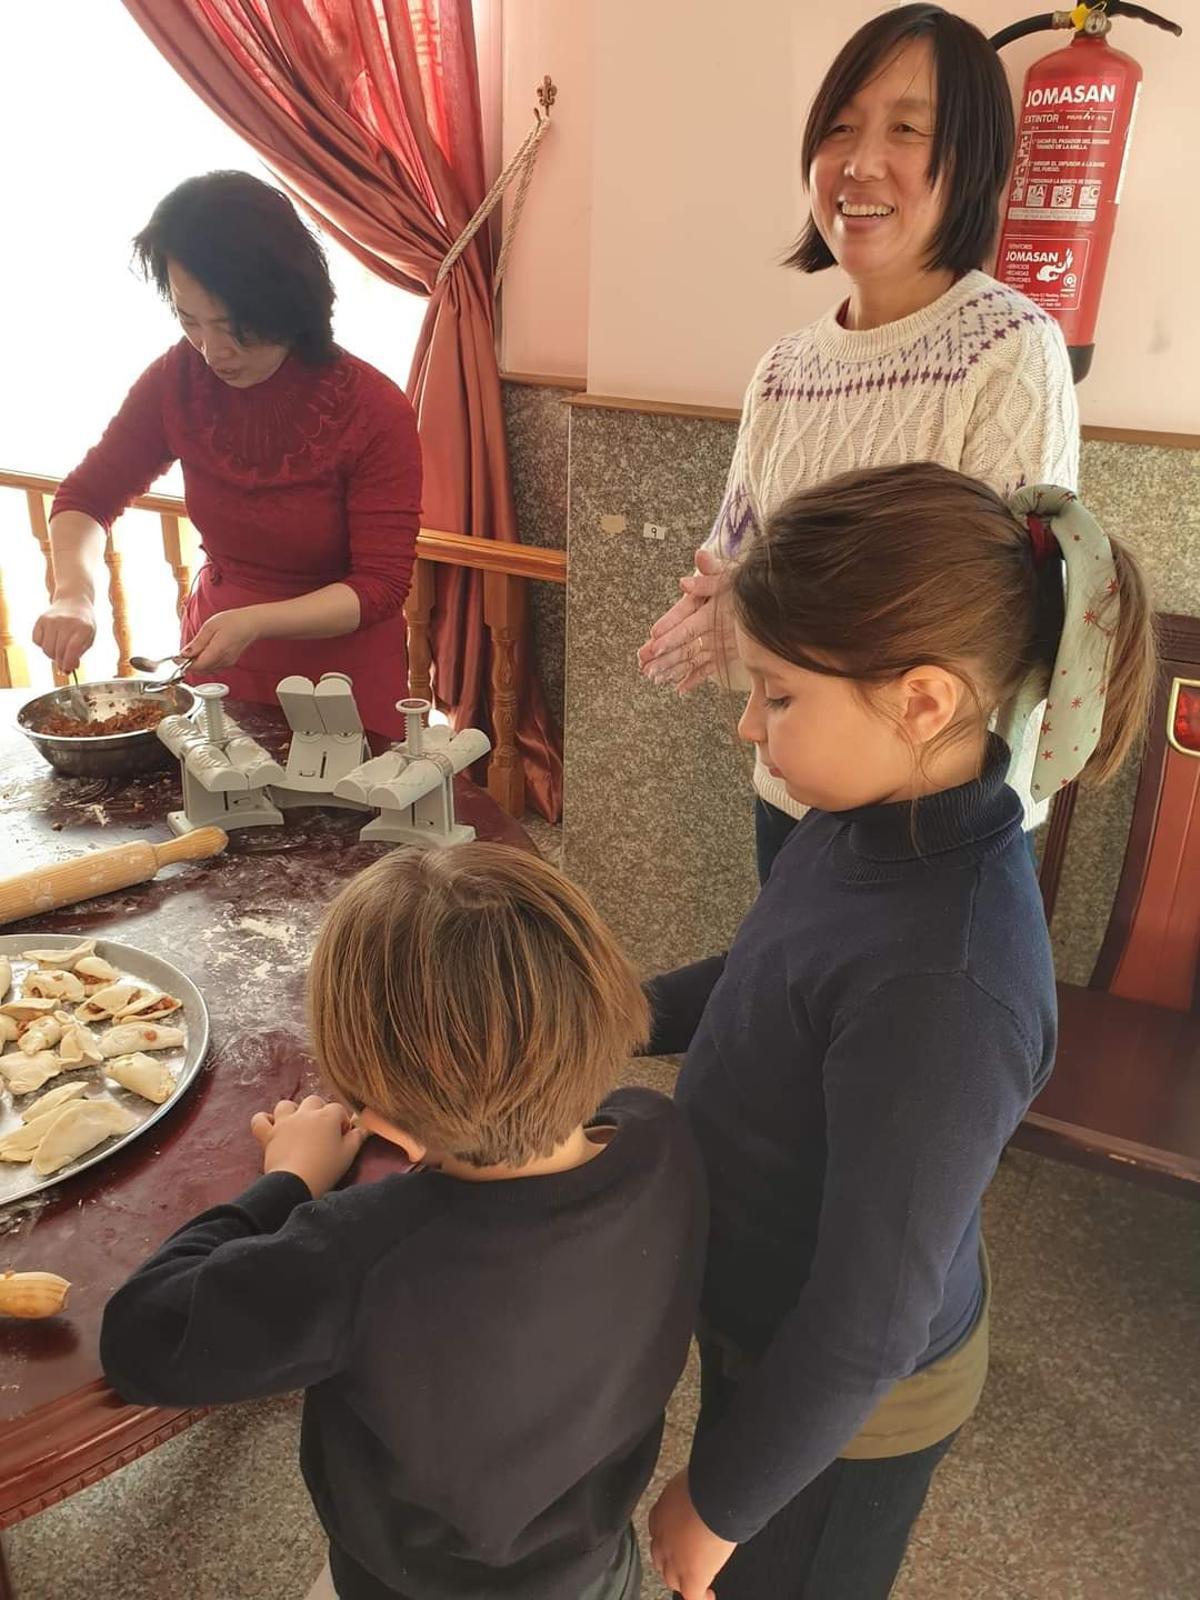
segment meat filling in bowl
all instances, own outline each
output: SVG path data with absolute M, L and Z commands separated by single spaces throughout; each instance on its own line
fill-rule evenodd
M 35 732 L 54 737 L 97 737 L 144 731 L 156 727 L 163 715 L 163 709 L 151 700 L 134 705 L 129 709 L 105 718 L 80 720 L 62 711 L 54 711 L 40 719 Z

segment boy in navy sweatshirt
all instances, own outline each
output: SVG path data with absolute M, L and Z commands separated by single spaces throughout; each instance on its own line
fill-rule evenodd
M 502 847 L 473 845 L 440 852 L 389 854 L 353 880 L 331 907 L 309 974 L 316 1057 L 338 1101 L 283 1102 L 254 1119 L 265 1175 L 241 1195 L 180 1229 L 112 1299 L 105 1314 L 101 1355 L 110 1381 L 130 1401 L 198 1405 L 306 1389 L 300 1460 L 329 1542 L 332 1592 L 344 1600 L 637 1600 L 641 1573 L 630 1515 L 656 1464 L 666 1403 L 685 1359 L 703 1272 L 706 1209 L 702 1169 L 679 1111 L 649 1090 L 609 1091 L 619 1062 L 647 1037 L 648 1011 L 634 973 L 584 897 L 538 858 Z M 336 1191 L 368 1131 L 398 1144 L 417 1171 Z

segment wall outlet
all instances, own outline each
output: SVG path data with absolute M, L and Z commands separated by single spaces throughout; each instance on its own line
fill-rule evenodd
M 666 525 L 649 522 L 645 522 L 643 528 L 644 538 L 662 541 L 666 538 Z

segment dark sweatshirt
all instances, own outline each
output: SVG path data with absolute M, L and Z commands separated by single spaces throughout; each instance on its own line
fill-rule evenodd
M 811 812 L 792 833 L 727 957 L 666 975 L 650 985 L 657 1021 L 652 1050 L 688 1050 L 676 1093 L 701 1144 L 713 1208 L 702 1310 L 709 1325 L 756 1362 L 731 1408 L 694 1446 L 688 1477 L 697 1510 L 718 1535 L 745 1541 L 837 1456 L 894 1382 L 957 1348 L 980 1312 L 979 1204 L 1005 1145 L 1051 1070 L 1056 1038 L 1055 990 L 1049 941 L 1016 795 L 1004 783 L 1008 751 L 993 739 L 983 780 L 923 800 L 914 813 L 908 801 L 838 814 Z
M 543 1177 L 475 1184 L 428 1172 L 392 1177 L 313 1200 L 301 1179 L 274 1173 L 177 1232 L 109 1302 L 100 1339 L 104 1370 L 121 1395 L 140 1403 L 199 1405 L 306 1389 L 301 1456 L 306 1480 L 329 1539 L 341 1600 L 373 1600 L 393 1592 L 415 1600 L 558 1600 L 578 1592 L 606 1566 L 656 1463 L 666 1402 L 684 1363 L 699 1296 L 706 1217 L 702 1168 L 682 1116 L 665 1098 L 646 1090 L 622 1090 L 604 1104 L 599 1119 L 617 1126 L 604 1152 L 577 1169 Z

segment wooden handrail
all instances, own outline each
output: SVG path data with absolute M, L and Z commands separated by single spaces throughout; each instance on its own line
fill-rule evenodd
M 27 473 L 0 467 L 0 487 L 11 487 L 34 491 L 53 496 L 61 485 L 62 479 L 54 476 Z M 183 500 L 178 497 L 148 493 L 131 502 L 130 509 L 142 509 L 179 515 L 187 515 Z
M 567 560 L 565 551 L 507 541 L 484 539 L 445 531 L 422 528 L 418 533 L 416 554 L 420 559 L 537 581 L 565 584 L 567 580 Z M 61 479 L 0 468 L 0 487 L 9 487 L 51 496 L 58 490 Z M 150 493 L 131 501 L 131 509 L 147 510 L 174 517 L 186 517 L 185 502 L 179 497 Z
M 539 546 L 528 546 L 509 541 L 485 539 L 448 532 L 422 528 L 418 534 L 416 550 L 418 558 L 437 563 L 448 564 L 530 580 L 565 584 L 567 580 L 567 560 L 565 551 Z

